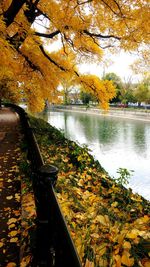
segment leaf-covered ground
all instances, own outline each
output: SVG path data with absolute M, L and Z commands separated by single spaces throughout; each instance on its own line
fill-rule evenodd
M 0 229 L 1 227 L 0 236 L 0 266 L 14 267 L 19 265 L 20 242 L 21 216 L 21 205 L 20 201 L 21 185 L 18 164 L 20 160 L 21 154 L 19 147 L 21 140 L 20 128 L 19 126 L 18 117 L 12 112 L 6 109 L 2 110 L 1 108 L 0 113 L 0 175 Z
M 66 139 L 60 132 L 43 121 L 31 118 L 31 122 L 33 127 L 43 156 L 46 163 L 56 165 L 59 169 L 58 179 L 56 187 L 57 196 L 69 227 L 72 236 L 84 267 L 103 267 L 107 266 L 118 267 L 123 266 L 146 267 L 150 267 L 150 227 L 149 202 L 138 195 L 133 194 L 131 189 L 129 190 L 117 184 L 110 178 L 97 161 L 94 161 L 93 157 L 88 152 L 86 147 L 81 148 L 75 143 Z
M 34 200 L 33 195 L 31 184 L 31 180 L 23 174 L 22 170 L 28 167 L 22 148 L 23 142 L 23 137 L 21 130 L 19 119 L 16 113 L 9 109 L 4 108 L 0 110 L 0 179 L 0 267 L 22 267 L 31 266 L 30 263 L 32 258 L 32 254 L 30 240 L 30 233 L 34 226 L 35 212 Z

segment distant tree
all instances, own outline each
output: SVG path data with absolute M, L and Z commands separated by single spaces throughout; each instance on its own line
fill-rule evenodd
M 80 96 L 81 101 L 82 99 L 83 104 L 89 104 L 90 101 L 95 102 L 96 100 L 96 98 L 89 93 L 81 91 Z
M 116 74 L 112 72 L 113 73 L 107 73 L 101 78 L 104 80 L 112 81 L 116 89 L 116 95 L 110 102 L 110 103 L 113 102 L 120 102 L 121 90 L 123 86 L 122 83 L 121 78 Z
M 79 88 L 75 86 L 75 88 L 74 86 L 72 92 L 71 97 L 71 101 L 73 101 L 73 103 L 78 103 L 78 102 L 80 99 L 80 92 Z
M 139 55 L 138 59 L 135 60 L 131 66 L 131 68 L 134 72 L 134 73 L 138 75 L 142 75 L 144 77 L 145 75 L 149 75 L 150 71 L 150 55 L 149 50 L 145 50 L 147 49 L 143 50 L 138 52 L 138 57 Z
M 137 101 L 139 104 L 140 106 L 141 102 L 150 103 L 150 76 L 146 76 L 142 81 L 142 82 L 138 84 L 137 89 L 135 91 L 135 97 Z
M 122 87 L 120 91 L 120 95 L 119 97 L 121 102 L 125 104 L 127 104 L 129 102 L 134 102 L 133 89 L 134 87 L 132 83 L 132 76 L 129 76 L 125 78 L 124 79 L 122 83 Z
M 71 80 L 67 81 L 69 80 L 62 79 L 61 83 L 61 87 L 62 87 L 61 91 L 63 98 L 63 102 L 66 106 L 67 105 L 70 103 L 70 93 L 72 92 L 73 88 L 73 86 L 71 84 Z

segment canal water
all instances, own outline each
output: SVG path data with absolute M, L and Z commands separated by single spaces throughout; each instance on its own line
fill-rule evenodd
M 81 145 L 86 144 L 91 151 L 90 152 L 100 163 L 109 174 L 112 177 L 118 177 L 117 170 L 120 168 L 124 168 L 134 171 L 128 186 L 132 188 L 133 192 L 135 192 L 150 200 L 150 122 L 127 119 L 111 117 L 104 115 L 100 116 L 96 114 L 89 114 L 76 112 L 62 111 L 47 111 L 41 116 L 53 126 L 64 131 L 65 136 Z

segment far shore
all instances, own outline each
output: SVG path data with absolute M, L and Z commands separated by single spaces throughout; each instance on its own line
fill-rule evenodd
M 86 108 L 88 107 L 70 106 L 53 106 L 55 107 L 50 107 L 50 110 L 54 110 L 61 111 L 61 110 L 65 111 L 82 113 L 89 114 L 94 115 L 92 114 L 103 116 L 113 117 L 117 117 L 125 119 L 137 120 L 142 121 L 150 122 L 150 112 L 147 110 L 138 110 L 136 109 L 130 110 L 126 108 L 121 108 L 119 109 L 115 108 L 111 108 L 107 111 L 105 111 L 101 109 L 90 107 Z

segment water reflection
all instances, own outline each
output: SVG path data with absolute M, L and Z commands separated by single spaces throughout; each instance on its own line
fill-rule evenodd
M 145 153 L 147 140 L 146 139 L 147 133 L 146 135 L 146 130 L 143 124 L 136 124 L 134 128 L 133 129 L 133 134 L 134 148 L 139 154 L 144 156 Z
M 132 189 L 145 197 L 145 198 L 150 199 L 150 170 L 149 166 L 150 152 L 150 123 L 148 122 L 125 119 L 94 115 L 84 114 L 80 113 L 66 112 L 56 112 L 48 112 L 43 114 L 43 118 L 47 120 L 51 124 L 59 129 L 63 129 L 66 137 L 76 141 L 81 144 L 87 144 L 92 151 L 91 153 L 98 159 L 101 164 L 108 172 L 112 176 L 116 176 L 116 172 L 119 167 L 126 168 L 129 170 L 134 170 L 134 174 L 129 185 Z

